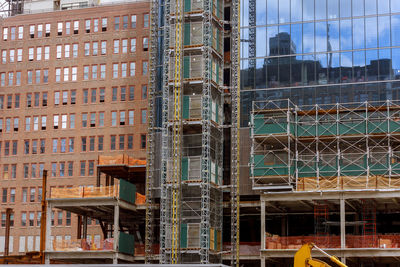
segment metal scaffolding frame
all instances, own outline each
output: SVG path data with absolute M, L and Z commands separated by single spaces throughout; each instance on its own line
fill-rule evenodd
M 251 118 L 251 136 L 252 140 L 251 155 L 251 175 L 254 189 L 269 190 L 283 189 L 301 191 L 363 189 L 379 189 L 400 188 L 400 167 L 399 162 L 400 150 L 400 103 L 396 101 L 352 103 L 341 103 L 325 105 L 296 106 L 288 100 L 254 102 Z

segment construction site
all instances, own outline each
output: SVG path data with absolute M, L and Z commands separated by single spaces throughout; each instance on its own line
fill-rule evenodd
M 352 45 L 348 48 L 343 43 L 335 55 L 335 27 L 353 21 L 352 15 L 364 21 L 374 15 L 367 12 L 368 0 L 362 1 L 363 13 L 357 14 L 358 0 L 339 1 L 279 0 L 254 1 L 224 0 L 153 0 L 149 2 L 148 39 L 143 39 L 144 51 L 148 52 L 148 75 L 148 85 L 144 94 L 148 110 L 143 114 L 147 132 L 141 139 L 144 158 L 138 151 L 126 151 L 119 138 L 120 152 L 98 153 L 90 184 L 55 187 L 47 186 L 47 171 L 43 171 L 43 193 L 40 232 L 40 251 L 13 256 L 8 254 L 12 211 L 6 215 L 3 263 L 90 264 L 223 264 L 231 266 L 293 266 L 295 256 L 307 243 L 310 249 L 317 248 L 313 256 L 336 267 L 336 257 L 344 266 L 387 267 L 400 266 L 400 103 L 395 82 L 399 69 L 395 69 L 396 44 L 391 42 L 387 51 L 377 50 L 375 60 L 368 46 L 356 47 L 357 31 L 352 31 Z M 77 218 L 77 226 L 67 239 L 56 234 L 54 209 Z M 9 1 L 9 17 L 23 13 L 24 1 Z M 345 53 L 349 53 L 351 63 L 363 55 L 364 65 L 336 66 L 336 62 L 346 62 Z M 326 49 L 319 50 L 317 37 L 318 25 L 324 29 Z M 392 0 L 387 13 L 400 13 Z M 55 1 L 56 7 L 77 5 Z M 78 8 L 89 8 L 97 4 L 87 2 Z M 114 20 L 114 30 L 120 27 L 120 17 Z M 317 6 L 322 3 L 325 10 L 319 16 Z M 91 229 L 91 220 L 95 220 L 98 233 Z M 125 124 L 125 113 L 120 114 L 120 125 Z M 347 18 L 345 5 L 348 1 L 351 11 Z M 308 40 L 307 29 L 312 29 L 312 41 Z M 300 43 L 295 43 L 298 31 L 302 37 Z M 307 41 L 312 42 L 314 48 L 308 50 Z M 390 30 L 393 41 L 396 27 Z M 381 17 L 377 1 L 373 1 Z M 337 39 L 347 39 L 338 33 Z

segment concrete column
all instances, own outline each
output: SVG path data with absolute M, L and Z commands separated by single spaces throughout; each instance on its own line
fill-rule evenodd
M 261 197 L 261 250 L 265 249 L 266 248 L 265 243 L 265 210 L 265 202 Z M 262 261 L 263 263 L 263 260 Z M 264 261 L 265 263 L 265 260 Z
M 51 233 L 51 220 L 52 208 L 51 204 L 48 204 L 46 218 L 46 250 L 48 251 L 52 251 Z M 48 257 L 46 257 L 46 262 L 48 259 Z M 47 262 L 46 264 L 48 264 Z
M 265 257 L 261 257 L 261 267 L 265 267 L 266 265 L 266 261 Z
M 346 242 L 345 235 L 346 237 L 345 226 L 345 201 L 343 198 L 343 196 L 341 196 L 340 201 L 340 227 L 341 245 L 341 249 L 345 249 L 346 247 Z
M 114 228 L 113 232 L 114 242 L 113 248 L 116 252 L 118 251 L 119 235 L 119 207 L 118 202 L 114 207 Z

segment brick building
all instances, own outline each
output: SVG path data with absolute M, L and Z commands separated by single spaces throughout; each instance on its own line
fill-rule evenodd
M 96 164 L 99 155 L 111 155 L 124 153 L 139 159 L 146 159 L 146 135 L 147 97 L 149 2 L 128 3 L 43 13 L 19 15 L 0 20 L 0 49 L 1 53 L 0 74 L 0 165 L 1 213 L 0 250 L 4 251 L 5 208 L 13 208 L 10 244 L 10 254 L 18 254 L 39 249 L 42 171 L 47 168 L 49 188 L 85 185 L 94 185 L 96 181 Z M 77 231 L 77 218 L 68 212 L 55 210 L 52 217 L 52 239 L 66 239 L 75 238 Z M 101 233 L 95 221 L 91 219 L 88 234 L 95 238 Z

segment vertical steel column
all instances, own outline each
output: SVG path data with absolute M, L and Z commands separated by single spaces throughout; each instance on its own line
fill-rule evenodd
M 231 81 L 232 89 L 231 87 L 232 114 L 231 137 L 231 182 L 231 249 L 232 247 L 231 256 L 231 266 L 239 266 L 239 231 L 240 227 L 239 223 L 240 203 L 239 187 L 240 183 L 239 179 L 240 175 L 240 135 L 239 131 L 240 125 L 240 0 L 232 0 L 231 24 L 232 28 L 232 33 L 231 38 L 232 42 L 231 51 Z
M 147 158 L 146 175 L 146 215 L 145 238 L 145 262 L 150 263 L 153 259 L 154 253 L 153 249 L 154 231 L 154 211 L 153 186 L 155 175 L 154 176 L 155 168 L 154 164 L 155 160 L 155 129 L 156 125 L 155 120 L 155 109 L 156 105 L 155 101 L 157 72 L 158 33 L 159 31 L 159 0 L 151 0 L 150 17 L 150 40 L 149 63 L 150 74 L 149 81 L 148 112 Z
M 169 258 L 167 254 L 167 227 L 170 223 L 170 219 L 168 197 L 168 186 L 167 179 L 168 171 L 167 169 L 169 153 L 169 132 L 168 128 L 169 104 L 169 75 L 170 53 L 170 11 L 171 5 L 170 0 L 165 0 L 164 5 L 164 48 L 163 69 L 162 112 L 162 127 L 161 162 L 161 175 L 160 179 L 161 185 L 160 210 L 160 263 L 165 264 L 169 263 Z

